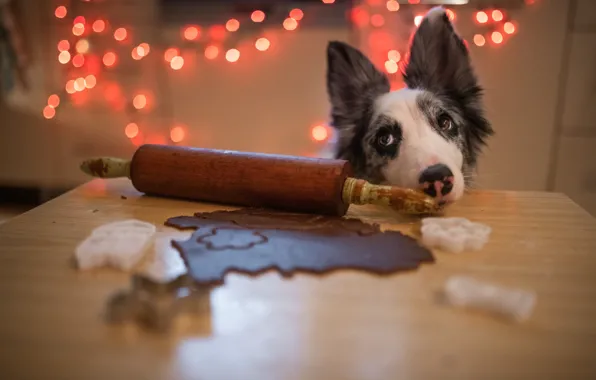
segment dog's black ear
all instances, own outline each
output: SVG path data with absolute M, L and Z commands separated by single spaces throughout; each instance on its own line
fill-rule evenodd
M 390 85 L 387 77 L 377 69 L 374 65 L 363 53 L 343 42 L 331 41 L 327 49 L 327 89 L 332 109 L 332 124 L 335 128 L 346 132 L 357 133 L 357 128 L 364 128 L 371 115 L 374 101 L 378 96 L 390 91 Z
M 443 94 L 464 95 L 476 96 L 479 91 L 477 80 L 472 68 L 467 48 L 462 40 L 455 31 L 443 7 L 434 7 L 426 14 L 411 40 L 409 55 L 403 74 L 406 85 L 410 88 L 424 89 L 429 91 Z

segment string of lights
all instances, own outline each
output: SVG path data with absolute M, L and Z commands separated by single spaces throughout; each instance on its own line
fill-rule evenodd
M 76 8 L 69 4 L 62 4 L 53 9 L 55 18 L 62 23 L 72 22 L 69 35 L 57 41 L 57 58 L 59 63 L 76 71 L 78 76 L 67 80 L 63 90 L 49 95 L 42 113 L 48 120 L 55 117 L 58 109 L 65 97 L 71 102 L 81 101 L 76 95 L 95 90 L 105 73 L 115 69 L 124 62 L 132 63 L 141 61 L 151 54 L 157 54 L 147 41 L 135 41 L 134 31 L 129 26 L 113 25 L 108 19 L 97 17 L 90 19 L 81 14 L 71 15 Z M 230 64 L 234 64 L 242 59 L 242 52 L 239 46 L 225 46 L 223 41 L 230 40 L 237 43 L 239 39 L 229 38 L 246 26 L 259 26 L 266 22 L 268 15 L 264 10 L 256 9 L 244 18 L 238 17 L 230 18 L 220 24 L 207 26 L 197 25 L 184 25 L 180 31 L 180 45 L 163 48 L 163 59 L 168 68 L 175 71 L 184 70 L 186 63 L 181 52 L 189 43 L 196 49 L 201 49 L 205 60 L 212 61 L 222 58 Z M 407 59 L 405 43 L 394 47 L 386 38 L 387 19 L 406 8 L 396 0 L 364 0 L 350 10 L 349 19 L 350 23 L 362 32 L 370 32 L 368 41 L 373 61 L 392 78 L 392 85 L 400 88 L 399 75 L 400 67 Z M 107 104 L 129 113 L 129 121 L 124 127 L 123 135 L 136 146 L 144 142 L 141 124 L 134 116 L 136 112 L 146 111 L 155 101 L 148 94 L 138 91 L 127 98 L 115 83 L 104 81 L 103 98 Z M 473 34 L 472 41 L 478 47 L 501 45 L 518 31 L 519 26 L 504 9 L 477 9 L 473 20 L 481 32 Z M 280 26 L 287 32 L 296 32 L 305 16 L 304 9 L 294 8 L 288 11 Z M 429 7 L 420 4 L 420 0 L 408 0 L 408 14 L 413 28 L 419 26 L 424 14 L 418 11 L 426 11 Z M 321 142 L 329 139 L 331 131 L 326 125 L 320 123 L 311 127 L 310 134 L 313 140 Z M 169 130 L 169 142 L 182 144 L 187 137 L 187 128 L 174 124 Z M 273 41 L 258 33 L 251 36 L 254 40 L 251 46 L 259 52 L 267 52 L 271 47 Z M 99 52 L 93 46 L 98 37 L 121 46 Z M 446 10 L 452 22 L 457 22 L 456 11 L 450 8 Z M 130 48 L 130 56 L 124 56 L 116 52 L 126 46 Z M 336 0 L 321 0 L 322 4 L 333 5 Z M 92 4 L 94 0 L 72 0 Z M 529 6 L 537 0 L 524 0 Z

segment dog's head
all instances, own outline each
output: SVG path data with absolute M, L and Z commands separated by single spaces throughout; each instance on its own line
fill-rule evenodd
M 482 91 L 475 76 L 465 44 L 455 31 L 444 9 L 437 7 L 429 11 L 412 37 L 408 61 L 403 72 L 406 88 L 392 92 L 386 75 L 377 70 L 371 61 L 358 50 L 342 42 L 331 42 L 328 47 L 327 87 L 332 107 L 331 125 L 339 132 L 335 157 L 350 160 L 358 177 L 377 183 L 414 188 L 424 188 L 427 193 L 448 202 L 456 201 L 462 196 L 476 163 L 478 155 L 487 138 L 493 134 L 492 127 L 484 117 L 481 99 Z

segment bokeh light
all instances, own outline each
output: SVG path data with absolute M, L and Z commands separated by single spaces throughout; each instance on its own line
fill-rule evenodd
M 256 49 L 260 51 L 265 51 L 269 49 L 270 45 L 270 41 L 266 38 L 263 37 L 256 40 L 255 45 Z
M 164 58 L 166 61 L 167 62 L 171 62 L 171 60 L 175 57 L 179 55 L 179 51 L 178 48 L 173 47 L 166 49 L 166 51 L 164 53 Z
M 48 119 L 52 119 L 55 116 L 56 112 L 54 108 L 48 105 L 49 106 L 45 106 L 43 110 L 43 114 L 44 118 Z
M 48 97 L 48 106 L 55 108 L 59 106 L 60 102 L 60 98 L 58 95 L 54 94 L 53 94 Z
M 174 56 L 170 62 L 170 65 L 173 70 L 180 70 L 184 65 L 184 59 L 180 56 Z
M 264 21 L 265 19 L 265 14 L 263 11 L 259 10 L 256 10 L 252 12 L 251 16 L 251 20 L 256 23 L 259 23 Z
M 487 13 L 483 11 L 480 11 L 476 13 L 475 18 L 477 22 L 483 24 L 487 22 L 488 22 L 488 17 Z
M 55 17 L 62 19 L 62 18 L 66 17 L 67 13 L 67 8 L 64 6 L 58 6 L 55 10 L 54 15 L 55 13 Z
M 67 51 L 61 51 L 58 56 L 58 60 L 61 64 L 65 64 L 69 62 L 71 58 L 71 56 L 69 52 Z
M 139 110 L 145 108 L 147 104 L 147 98 L 146 96 L 142 94 L 137 94 L 133 99 L 133 104 L 134 108 Z
M 117 57 L 115 53 L 113 52 L 106 52 L 103 57 L 102 60 L 103 64 L 107 67 L 111 67 L 114 66 L 117 60 Z
M 480 47 L 485 45 L 486 42 L 485 37 L 480 34 L 476 34 L 475 36 L 474 34 L 473 40 L 474 44 Z
M 92 27 L 93 31 L 97 33 L 101 33 L 105 30 L 106 24 L 104 20 L 99 19 L 95 21 L 94 21 L 92 25 Z
M 184 139 L 186 135 L 185 129 L 183 127 L 179 126 L 174 126 L 170 131 L 170 138 L 172 142 L 177 143 L 182 142 Z
M 193 26 L 187 26 L 183 31 L 183 36 L 186 40 L 193 41 L 199 38 L 200 32 L 200 30 L 198 26 L 191 25 Z
M 62 52 L 63 51 L 67 51 L 70 49 L 70 45 L 69 41 L 65 40 L 61 40 L 57 45 L 58 50 Z
M 231 49 L 226 52 L 226 60 L 233 63 L 238 61 L 240 57 L 240 52 L 236 49 Z
M 117 28 L 114 32 L 114 39 L 117 41 L 124 41 L 126 38 L 128 34 L 127 30 L 125 28 L 121 27 L 122 28 Z
M 387 60 L 385 63 L 385 67 L 386 71 L 390 74 L 395 74 L 398 70 L 398 65 L 396 61 L 391 60 Z
M 284 29 L 291 31 L 295 30 L 298 26 L 298 22 L 294 19 L 290 17 L 289 17 L 284 20 L 283 25 Z
M 312 128 L 311 133 L 312 138 L 316 141 L 323 141 L 327 139 L 329 134 L 327 128 L 323 125 L 317 125 Z
M 236 19 L 231 19 L 227 21 L 225 26 L 228 31 L 231 32 L 236 32 L 240 27 L 240 22 Z
M 208 45 L 210 46 L 207 46 L 204 53 L 206 58 L 210 60 L 216 59 L 218 57 L 219 53 L 219 49 L 217 46 L 213 45 Z
M 399 10 L 400 8 L 398 1 L 394 0 L 390 0 L 386 2 L 386 7 L 388 11 L 395 12 Z
M 137 124 L 135 123 L 131 123 L 127 124 L 124 131 L 127 138 L 132 139 L 136 137 L 139 133 L 139 128 Z
M 297 8 L 290 10 L 289 16 L 294 19 L 298 21 L 302 20 L 304 16 L 304 14 L 302 10 L 298 8 Z

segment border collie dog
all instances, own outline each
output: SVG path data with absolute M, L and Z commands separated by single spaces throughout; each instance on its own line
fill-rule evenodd
M 421 189 L 442 203 L 449 203 L 459 200 L 472 177 L 480 151 L 494 131 L 483 115 L 482 92 L 472 67 L 466 46 L 455 31 L 443 7 L 435 7 L 427 13 L 411 39 L 409 57 L 402 73 L 406 88 L 391 92 L 388 78 L 360 51 L 342 42 L 331 41 L 327 49 L 327 89 L 331 105 L 331 126 L 337 131 L 337 141 L 334 150 L 334 158 L 345 159 L 352 164 L 356 176 L 374 183 Z

